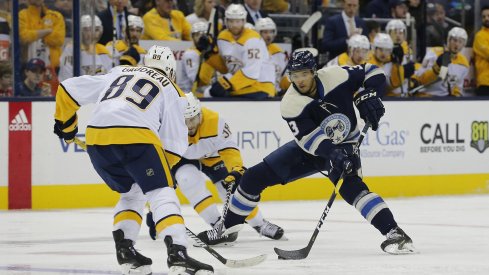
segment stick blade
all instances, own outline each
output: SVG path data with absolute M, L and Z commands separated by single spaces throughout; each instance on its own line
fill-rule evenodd
M 317 11 L 311 15 L 303 24 L 301 27 L 301 31 L 303 34 L 307 34 L 318 21 L 322 18 L 322 13 L 319 11 Z
M 279 259 L 290 260 L 298 260 L 307 258 L 308 255 L 310 251 L 310 247 L 305 247 L 301 249 L 297 250 L 283 250 L 275 247 L 274 250 L 277 255 L 278 255 Z
M 257 265 L 265 261 L 267 257 L 266 253 L 261 255 L 257 256 L 251 258 L 238 260 L 232 260 L 228 259 L 225 264 L 227 267 L 234 268 L 238 268 L 249 267 Z

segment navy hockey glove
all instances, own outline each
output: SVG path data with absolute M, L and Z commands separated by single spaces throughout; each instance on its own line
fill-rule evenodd
M 240 181 L 242 177 L 246 170 L 246 168 L 241 166 L 235 166 L 237 167 L 233 167 L 231 172 L 227 175 L 223 181 L 223 182 L 226 187 L 230 185 L 231 184 L 233 184 L 233 189 L 236 188 Z
M 156 231 L 155 222 L 154 222 L 152 213 L 151 211 L 147 213 L 146 218 L 146 223 L 149 229 L 149 234 L 151 238 L 151 239 L 156 240 Z
M 329 156 L 331 167 L 328 172 L 328 176 L 332 182 L 336 184 L 341 178 L 355 173 L 361 166 L 360 161 L 359 155 L 353 152 L 353 144 L 346 144 L 344 145 L 339 145 L 334 149 L 332 151 Z
M 213 41 L 212 36 L 208 35 L 202 35 L 199 39 L 196 44 L 196 48 L 200 51 L 204 58 L 205 59 L 209 58 L 209 57 L 212 53 L 216 53 L 215 49 L 213 47 Z
M 439 55 L 434 65 L 433 66 L 433 71 L 435 74 L 439 74 L 440 73 L 442 68 L 446 68 L 449 64 L 451 59 L 450 54 L 450 52 L 446 51 L 443 54 Z M 446 70 L 448 69 L 444 69 Z
M 378 127 L 379 122 L 382 116 L 384 115 L 385 111 L 384 105 L 374 89 L 369 88 L 357 93 L 354 97 L 354 102 L 359 112 L 361 118 L 366 122 L 370 122 L 372 126 L 372 130 L 376 131 Z
M 402 46 L 399 44 L 395 44 L 394 49 L 393 47 L 391 58 L 392 62 L 397 64 L 401 64 L 403 60 L 404 54 Z
M 77 116 L 76 114 L 66 122 L 64 123 L 59 120 L 55 119 L 54 130 L 53 132 L 61 139 L 65 139 L 65 142 L 69 143 L 73 142 L 76 135 L 78 131 L 77 122 Z
M 210 91 L 210 95 L 214 97 L 227 97 L 232 90 L 232 85 L 226 77 L 222 76 L 220 76 L 215 83 L 212 84 Z

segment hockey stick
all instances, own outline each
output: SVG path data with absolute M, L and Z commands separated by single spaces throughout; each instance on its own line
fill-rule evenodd
M 305 45 L 305 38 L 315 24 L 322 18 L 322 14 L 321 11 L 316 11 L 302 24 L 301 29 L 301 38 L 302 46 L 305 47 L 310 45 Z
M 204 248 L 206 250 L 223 264 L 228 267 L 233 268 L 249 267 L 257 265 L 261 263 L 266 259 L 267 255 L 265 254 L 250 258 L 238 260 L 233 260 L 224 258 L 224 257 L 208 245 L 201 241 L 198 236 L 193 233 L 190 229 L 186 228 L 186 231 L 189 237 L 190 237 L 199 244 L 199 246 Z
M 85 151 L 87 150 L 87 146 L 85 142 L 85 141 L 80 140 L 79 138 L 75 137 L 73 141 L 75 144 L 79 146 Z
M 290 259 L 294 260 L 305 259 L 308 255 L 314 243 L 322 225 L 323 225 L 325 219 L 328 214 L 335 199 L 342 185 L 343 181 L 339 183 L 335 183 L 335 188 L 326 206 L 312 235 L 307 246 L 301 249 L 295 250 L 283 250 L 275 247 L 274 250 L 277 255 L 279 259 Z M 360 146 L 371 124 L 367 122 L 362 131 L 360 136 L 354 149 L 354 153 L 358 153 L 359 146 Z

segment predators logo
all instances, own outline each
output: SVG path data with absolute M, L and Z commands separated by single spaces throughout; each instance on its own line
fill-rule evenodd
M 233 75 L 242 68 L 243 68 L 243 64 L 242 61 L 233 56 L 229 56 L 227 54 L 224 58 L 226 66 L 228 69 L 229 73 L 230 73 Z
M 471 141 L 470 146 L 478 151 L 479 153 L 483 153 L 489 146 L 489 129 L 488 125 L 489 125 L 488 121 L 473 121 L 471 127 Z

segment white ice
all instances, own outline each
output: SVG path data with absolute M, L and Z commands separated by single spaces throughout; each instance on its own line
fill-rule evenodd
M 261 208 L 268 219 L 282 226 L 285 230 L 289 241 L 272 241 L 259 236 L 249 225 L 240 234 L 237 244 L 233 247 L 215 248 L 225 257 L 232 259 L 248 258 L 263 253 L 269 254 L 265 262 L 252 268 L 232 269 L 225 267 L 204 250 L 200 248 L 190 247 L 189 254 L 200 260 L 213 265 L 217 274 L 342 274 L 368 275 L 373 274 L 489 274 L 489 195 L 468 196 L 429 197 L 386 200 L 399 224 L 412 238 L 420 254 L 396 256 L 385 254 L 379 247 L 384 238 L 375 228 L 366 222 L 356 210 L 341 200 L 335 202 L 308 258 L 298 261 L 278 260 L 272 248 L 295 249 L 305 247 L 325 206 L 326 201 L 268 202 L 261 204 Z M 78 210 L 35 211 L 0 211 L 0 274 L 119 274 L 111 233 L 112 209 L 84 209 Z M 153 260 L 153 274 L 167 274 L 166 249 L 162 240 L 152 241 L 147 234 L 147 227 L 143 225 L 136 248 Z M 196 233 L 208 228 L 187 204 L 182 208 L 186 223 Z

